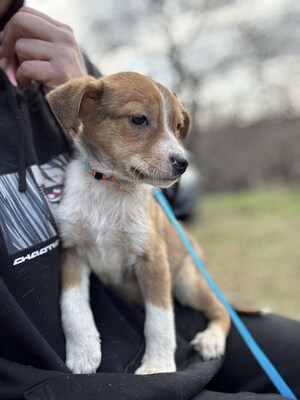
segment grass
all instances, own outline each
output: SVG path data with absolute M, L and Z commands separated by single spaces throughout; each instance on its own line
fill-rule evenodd
M 200 200 L 199 211 L 193 223 L 188 228 L 198 240 L 204 249 L 208 271 L 228 300 L 245 308 L 253 308 L 268 309 L 300 320 L 300 188 L 280 188 L 217 194 L 207 194 Z

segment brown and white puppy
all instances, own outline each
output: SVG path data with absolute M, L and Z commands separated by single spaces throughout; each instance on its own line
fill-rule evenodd
M 63 245 L 61 310 L 63 327 L 66 339 L 66 363 L 74 373 L 93 373 L 99 367 L 101 360 L 101 350 L 99 333 L 95 324 L 89 302 L 89 275 L 92 270 L 103 283 L 114 289 L 122 298 L 145 305 L 145 321 L 144 330 L 146 346 L 142 364 L 135 373 L 142 374 L 176 371 L 174 356 L 176 346 L 172 294 L 182 304 L 203 312 L 209 320 L 207 330 L 196 335 L 192 342 L 195 349 L 206 359 L 219 357 L 224 353 L 226 337 L 230 326 L 230 319 L 195 267 L 174 230 L 152 195 L 152 186 L 168 187 L 176 182 L 187 166 L 183 150 L 178 139 L 186 137 L 189 125 L 189 117 L 181 104 L 169 90 L 149 78 L 136 73 L 118 73 L 98 80 L 88 77 L 73 80 L 57 88 L 48 94 L 48 101 L 63 126 L 71 134 L 78 149 L 78 157 L 70 163 L 67 173 L 63 199 L 56 213 Z

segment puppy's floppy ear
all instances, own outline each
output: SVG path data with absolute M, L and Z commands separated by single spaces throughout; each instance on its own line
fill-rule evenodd
M 97 79 L 90 77 L 79 78 L 73 79 L 49 92 L 46 97 L 54 113 L 62 125 L 65 129 L 77 134 L 81 121 L 87 118 L 95 112 L 98 104 L 97 100 L 100 99 L 103 89 L 103 83 L 101 79 Z
M 187 112 L 182 107 L 183 124 L 179 129 L 179 133 L 181 138 L 184 139 L 186 136 L 188 132 L 190 124 L 190 118 Z

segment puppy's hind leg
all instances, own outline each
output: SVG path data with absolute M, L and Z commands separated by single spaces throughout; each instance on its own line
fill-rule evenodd
M 194 264 L 189 256 L 186 256 L 181 267 L 176 276 L 173 285 L 173 292 L 175 297 L 181 304 L 203 312 L 209 321 L 206 329 L 202 332 L 197 333 L 191 343 L 197 352 L 201 355 L 204 360 L 219 358 L 224 354 L 226 345 L 226 340 L 230 327 L 230 318 L 223 306 L 208 286 L 208 285 Z
M 75 250 L 67 249 L 63 251 L 61 268 L 62 272 L 61 314 L 63 330 L 65 335 L 66 343 L 66 363 L 69 369 L 74 373 L 83 374 L 94 373 L 100 364 L 101 360 L 101 351 L 99 333 L 96 327 L 89 302 L 89 278 L 90 272 L 78 255 Z

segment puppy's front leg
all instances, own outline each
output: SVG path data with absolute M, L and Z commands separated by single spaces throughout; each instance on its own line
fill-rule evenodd
M 145 352 L 142 361 L 142 365 L 136 370 L 136 374 L 147 374 L 165 372 L 172 372 L 176 371 L 175 358 L 176 340 L 171 288 L 171 280 L 169 267 L 166 254 L 162 246 L 160 246 L 151 254 L 147 254 L 143 262 L 137 269 L 137 277 L 144 297 L 145 309 L 145 322 L 144 326 L 145 346 Z
M 71 249 L 67 249 L 63 251 L 62 260 L 62 282 L 61 305 L 61 312 L 62 324 L 66 341 L 66 364 L 73 373 L 94 373 L 99 366 L 101 361 L 101 351 L 99 333 L 96 327 L 89 302 L 89 277 L 90 273 L 88 269 L 75 251 Z

